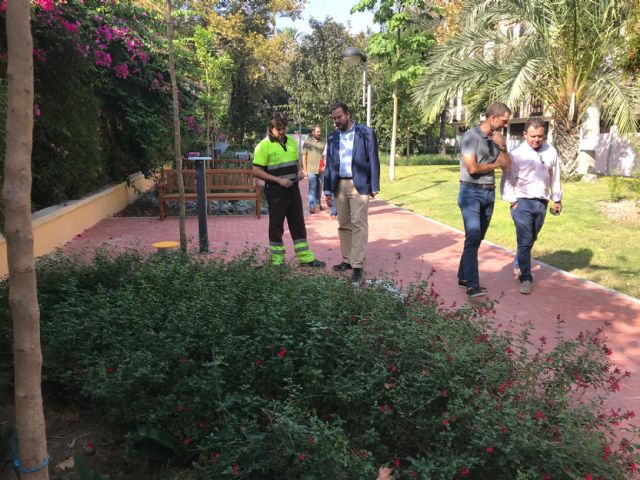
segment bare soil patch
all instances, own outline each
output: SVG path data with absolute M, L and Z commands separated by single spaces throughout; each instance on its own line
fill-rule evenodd
M 630 200 L 625 200 L 618 202 L 599 202 L 598 206 L 601 212 L 609 219 L 617 223 L 634 226 L 640 226 L 640 201 Z

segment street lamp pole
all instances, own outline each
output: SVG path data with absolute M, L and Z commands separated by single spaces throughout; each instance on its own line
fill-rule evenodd
M 363 85 L 362 87 L 363 91 L 362 106 L 366 108 L 366 123 L 368 127 L 371 127 L 371 102 L 372 104 L 371 84 L 367 84 L 366 71 L 367 58 L 366 54 L 356 47 L 348 47 L 343 53 L 342 57 L 344 62 L 350 65 L 356 65 L 360 64 L 362 66 L 363 76 Z

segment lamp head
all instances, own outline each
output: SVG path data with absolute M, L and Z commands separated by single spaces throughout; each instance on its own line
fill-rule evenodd
M 367 55 L 358 48 L 354 47 L 349 47 L 345 49 L 342 55 L 343 61 L 350 65 L 356 65 L 367 62 Z

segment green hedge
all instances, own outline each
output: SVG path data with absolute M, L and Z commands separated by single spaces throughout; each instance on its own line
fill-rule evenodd
M 403 294 L 384 282 L 358 289 L 332 275 L 300 273 L 291 268 L 277 269 L 259 262 L 256 253 L 248 253 L 228 263 L 177 254 L 146 257 L 131 252 L 112 257 L 101 252 L 91 264 L 57 255 L 38 263 L 45 380 L 48 390 L 69 398 L 79 394 L 102 409 L 106 421 L 129 427 L 128 452 L 139 455 L 152 450 L 156 456 L 189 463 L 206 478 L 284 479 L 375 478 L 379 465 L 393 465 L 396 478 L 567 479 L 632 478 L 637 454 L 624 432 L 611 435 L 612 427 L 633 413 L 600 411 L 597 394 L 618 389 L 624 373 L 612 369 L 600 332 L 584 333 L 577 339 L 559 340 L 553 349 L 545 338 L 531 339 L 526 326 L 515 336 L 498 331 L 486 317 L 492 307 L 445 309 L 428 283 L 413 285 Z M 10 314 L 3 308 L 0 320 L 0 344 L 8 348 Z M 0 372 L 10 371 L 10 361 L 5 351 Z M 0 293 L 6 300 L 6 283 Z

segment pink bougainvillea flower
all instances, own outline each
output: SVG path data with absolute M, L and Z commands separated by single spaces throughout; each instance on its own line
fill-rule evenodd
M 94 50 L 94 63 L 98 66 L 109 67 L 111 64 L 112 60 L 110 54 L 102 51 L 100 50 Z
M 44 62 L 43 63 L 47 61 L 46 56 L 46 52 L 42 49 L 33 49 L 33 54 L 36 59 L 40 62 Z
M 46 11 L 52 11 L 54 7 L 53 0 L 35 0 L 35 3 L 41 8 Z
M 36 103 L 35 102 L 33 111 L 34 117 L 38 117 L 42 114 L 41 113 L 40 109 L 39 104 Z
M 113 68 L 115 72 L 117 78 L 124 79 L 126 79 L 129 75 L 129 68 L 127 64 L 123 63 L 117 65 Z
M 284 358 L 286 355 L 288 351 L 286 348 L 282 347 L 281 348 L 277 354 L 278 358 Z

